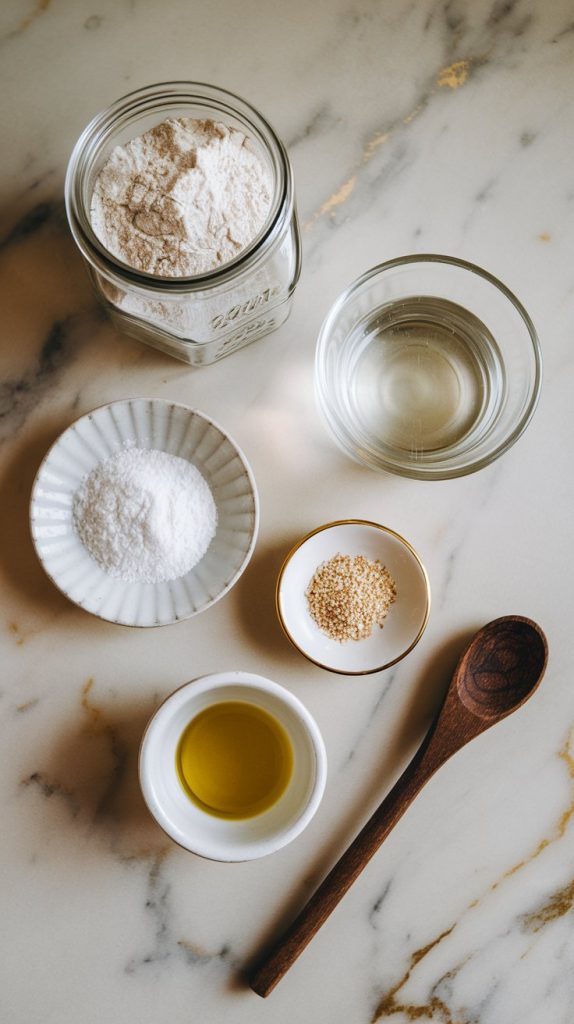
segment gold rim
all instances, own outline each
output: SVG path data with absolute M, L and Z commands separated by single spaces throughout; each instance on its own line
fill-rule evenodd
M 277 616 L 283 632 L 292 645 L 310 662 L 327 671 L 338 675 L 360 676 L 369 675 L 388 669 L 406 657 L 418 643 L 424 632 L 430 615 L 431 601 L 430 581 L 425 567 L 419 555 L 409 542 L 401 535 L 390 528 L 369 520 L 351 518 L 330 522 L 314 529 L 298 541 L 288 553 L 283 562 L 278 574 L 275 592 L 275 603 Z M 421 571 L 425 585 L 426 599 L 425 613 L 420 629 L 411 644 L 398 656 L 390 661 L 371 669 L 358 670 L 336 669 L 317 660 L 300 647 L 287 628 L 282 613 L 280 599 L 280 590 L 284 574 L 294 554 L 312 537 L 319 533 L 332 528 L 344 525 L 356 525 L 369 526 L 393 537 L 406 547 L 416 561 Z

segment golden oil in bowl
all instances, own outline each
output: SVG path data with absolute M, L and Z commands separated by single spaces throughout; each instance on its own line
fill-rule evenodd
M 176 753 L 176 767 L 180 783 L 191 800 L 203 810 L 218 817 L 238 820 L 252 817 L 270 809 L 285 792 L 293 771 L 293 752 L 288 735 L 277 719 L 263 708 L 245 701 L 221 701 L 206 708 L 191 720 L 181 736 Z

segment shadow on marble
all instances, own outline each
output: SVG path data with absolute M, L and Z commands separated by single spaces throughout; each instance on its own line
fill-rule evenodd
M 293 658 L 294 649 L 280 627 L 275 608 L 275 590 L 278 573 L 287 554 L 298 540 L 300 536 L 294 535 L 279 545 L 265 548 L 257 548 L 249 565 L 233 591 L 242 625 L 252 641 L 258 646 L 263 646 L 267 654 L 285 660 Z
M 138 755 L 141 738 L 157 701 L 139 706 L 96 703 L 91 695 L 92 680 L 88 680 L 82 689 L 81 702 L 81 716 L 70 723 L 42 752 L 32 770 L 22 778 L 22 786 L 37 793 L 45 799 L 44 816 L 35 815 L 36 827 L 52 836 L 54 832 L 68 845 L 87 829 L 121 860 L 143 859 L 155 856 L 174 847 L 150 815 L 140 791 L 138 777 Z
M 421 669 L 410 690 L 410 698 L 404 710 L 401 724 L 394 734 L 381 742 L 382 754 L 378 771 L 369 785 L 355 799 L 356 813 L 347 816 L 324 841 L 322 851 L 308 866 L 303 878 L 295 879 L 285 884 L 286 896 L 278 895 L 278 910 L 263 927 L 242 971 L 229 983 L 240 988 L 247 986 L 247 977 L 288 926 L 334 864 L 356 836 L 374 809 L 382 800 L 398 776 L 398 767 L 401 771 L 414 753 L 440 706 L 461 653 L 476 631 L 480 625 L 475 628 L 457 632 L 436 649 L 425 666 Z M 375 856 L 380 866 L 383 848 Z
M 37 605 L 43 605 L 53 612 L 63 613 L 76 611 L 75 606 L 62 595 L 47 577 L 38 559 L 31 539 L 29 519 L 29 502 L 34 479 L 43 458 L 51 445 L 70 422 L 70 416 L 64 417 L 59 413 L 44 418 L 41 426 L 4 464 L 0 482 L 2 501 L 0 505 L 0 534 L 3 540 L 0 550 L 0 571 L 16 593 Z

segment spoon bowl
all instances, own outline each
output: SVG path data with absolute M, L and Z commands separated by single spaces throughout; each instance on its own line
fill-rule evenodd
M 459 661 L 455 674 L 458 698 L 471 713 L 479 718 L 499 720 L 520 707 L 532 694 L 539 684 L 543 674 L 547 658 L 547 643 L 542 630 L 531 620 L 518 616 L 506 616 L 489 623 L 475 635 Z

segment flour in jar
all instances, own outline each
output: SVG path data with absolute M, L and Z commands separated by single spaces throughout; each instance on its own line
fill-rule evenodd
M 273 194 L 273 183 L 270 171 L 251 146 L 249 138 L 238 129 L 212 120 L 178 118 L 166 120 L 122 146 L 115 147 L 96 178 L 91 204 L 91 222 L 95 234 L 110 253 L 133 268 L 163 277 L 185 277 L 208 273 L 227 263 L 241 253 L 259 233 L 269 215 Z

